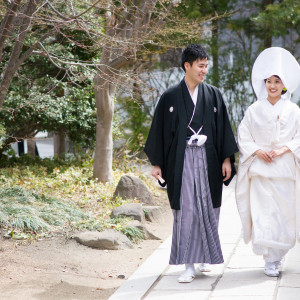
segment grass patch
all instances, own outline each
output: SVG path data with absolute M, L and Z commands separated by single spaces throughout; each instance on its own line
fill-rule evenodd
M 135 227 L 130 227 L 130 226 L 122 229 L 121 232 L 125 234 L 130 240 L 136 243 L 140 241 L 144 238 L 144 235 L 142 231 Z
M 10 188 L 0 188 L 0 225 L 32 232 L 47 231 L 56 226 L 63 227 L 77 227 L 76 225 L 85 220 L 89 219 L 89 215 L 69 203 L 65 203 L 55 198 L 51 197 L 41 196 L 36 193 L 20 187 L 14 187 Z
M 10 164 L 1 162 L 0 177 L 0 227 L 13 231 L 20 231 L 26 234 L 49 231 L 60 228 L 67 230 L 101 230 L 112 228 L 123 232 L 133 240 L 139 240 L 140 234 L 131 229 L 126 229 L 127 223 L 132 220 L 122 218 L 110 219 L 110 215 L 113 208 L 129 202 L 118 197 L 113 199 L 113 193 L 121 176 L 134 170 L 134 175 L 138 176 L 147 183 L 151 190 L 155 190 L 155 182 L 133 168 L 128 172 L 128 166 L 123 170 L 118 167 L 126 165 L 126 162 L 116 164 L 117 168 L 113 169 L 113 182 L 105 184 L 97 182 L 93 177 L 93 159 L 87 157 L 64 161 L 59 160 L 22 158 L 15 158 Z

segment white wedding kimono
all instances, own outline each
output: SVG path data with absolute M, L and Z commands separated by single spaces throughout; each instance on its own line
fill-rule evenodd
M 246 244 L 252 239 L 253 251 L 257 254 L 263 255 L 266 261 L 278 261 L 295 245 L 296 237 L 300 243 L 300 141 L 300 110 L 298 106 L 290 101 L 281 99 L 274 106 L 265 99 L 257 101 L 249 107 L 238 129 L 238 140 L 240 152 L 239 167 L 236 188 L 236 198 L 238 210 L 241 218 L 243 230 L 243 237 Z M 279 148 L 286 145 L 291 151 L 273 159 L 271 163 L 264 162 L 254 154 L 257 149 L 268 151 Z

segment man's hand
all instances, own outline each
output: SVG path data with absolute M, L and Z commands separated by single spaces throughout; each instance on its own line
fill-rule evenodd
M 267 152 L 263 150 L 260 149 L 255 152 L 255 153 L 258 158 L 268 163 L 272 162 L 272 158 L 273 159 L 269 152 Z
M 288 152 L 291 152 L 289 148 L 285 146 L 284 146 L 281 148 L 269 151 L 268 153 L 271 157 L 273 159 L 284 154 Z
M 162 177 L 160 176 L 162 176 L 161 168 L 158 166 L 154 166 L 152 170 L 152 171 L 151 175 L 157 179 L 158 180 L 159 180 L 158 176 Z
M 228 180 L 230 178 L 231 174 L 231 166 L 230 159 L 229 157 L 225 159 L 222 165 L 222 175 L 226 177 L 222 180 L 224 181 Z

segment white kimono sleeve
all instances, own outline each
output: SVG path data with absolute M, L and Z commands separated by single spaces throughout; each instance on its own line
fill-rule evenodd
M 292 140 L 284 144 L 291 150 L 291 152 L 295 155 L 298 165 L 299 168 L 300 164 L 300 109 L 298 106 L 297 108 L 297 112 L 295 128 L 296 128 L 296 133 Z
M 250 159 L 254 157 L 254 153 L 261 148 L 256 144 L 254 139 L 251 133 L 251 125 L 253 121 L 251 123 L 251 117 L 250 115 L 251 113 L 248 109 L 238 129 L 238 143 L 239 147 L 240 155 L 239 159 L 241 164 L 249 163 L 253 159 Z
M 291 150 L 295 157 L 296 171 L 296 224 L 297 228 L 296 229 L 298 242 L 300 243 L 300 111 L 299 107 L 296 107 L 297 111 L 295 129 L 296 127 L 296 133 L 292 140 L 284 144 Z
M 239 166 L 237 178 L 235 191 L 237 207 L 238 209 L 242 224 L 243 238 L 246 244 L 251 240 L 252 230 L 252 221 L 250 205 L 250 186 L 249 181 L 248 170 L 251 164 L 257 157 L 253 154 L 260 148 L 255 142 L 253 137 L 251 133 L 251 111 L 248 109 L 238 129 L 238 135 L 239 157 Z

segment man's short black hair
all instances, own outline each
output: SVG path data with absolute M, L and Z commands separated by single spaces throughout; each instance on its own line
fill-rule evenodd
M 206 58 L 207 59 L 209 59 L 209 57 L 205 50 L 201 45 L 197 44 L 192 44 L 188 46 L 183 50 L 182 57 L 181 66 L 185 72 L 185 70 L 184 63 L 187 62 L 191 65 L 193 64 L 193 62 L 199 59 L 202 60 Z

